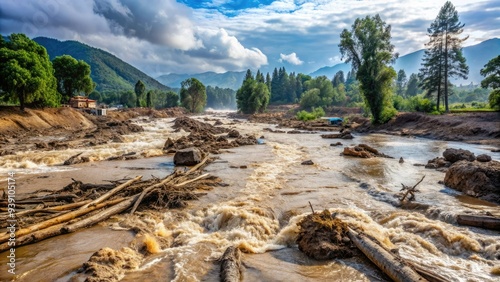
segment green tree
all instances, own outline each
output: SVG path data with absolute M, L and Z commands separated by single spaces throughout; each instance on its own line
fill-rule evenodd
M 412 73 L 408 81 L 406 91 L 406 97 L 411 97 L 417 95 L 419 90 L 419 86 L 418 88 L 419 82 L 418 77 L 416 74 Z
M 88 96 L 89 98 L 97 101 L 100 102 L 102 101 L 102 97 L 100 92 L 96 90 L 92 91 Z
M 136 104 L 137 98 L 134 92 L 130 90 L 124 90 L 126 91 L 121 91 L 120 96 L 120 102 L 124 107 L 131 108 L 132 108 L 137 105 Z
M 264 112 L 267 107 L 269 103 L 270 97 L 270 93 L 268 89 L 266 84 L 262 82 L 256 82 L 253 87 L 252 89 L 252 93 L 249 99 L 249 104 L 251 107 L 252 112 L 257 112 L 261 113 Z
M 459 36 L 463 31 L 464 24 L 459 21 L 458 13 L 451 2 L 447 1 L 441 9 L 437 17 L 428 30 L 428 34 L 431 40 L 426 44 L 427 49 L 424 55 L 420 76 L 422 81 L 422 87 L 430 93 L 437 91 L 437 106 L 439 110 L 440 95 L 443 95 L 446 113 L 449 111 L 448 98 L 450 96 L 449 89 L 449 77 L 460 77 L 466 80 L 469 70 L 463 55 L 461 44 L 469 37 L 459 38 Z
M 271 94 L 272 91 L 271 86 L 272 80 L 271 82 L 271 77 L 269 73 L 269 71 L 266 75 L 266 80 L 265 82 L 268 87 L 268 88 Z
M 491 108 L 500 109 L 500 55 L 490 60 L 480 71 L 480 74 L 486 78 L 481 81 L 481 87 L 486 88 L 490 87 L 494 89 L 489 96 L 489 103 Z
M 345 84 L 344 72 L 341 70 L 337 72 L 332 80 L 332 83 L 335 88 L 341 84 Z
M 147 108 L 152 108 L 153 106 L 153 100 L 154 92 L 155 91 L 151 90 L 147 92 L 146 104 Z
M 236 101 L 235 96 L 236 92 L 232 89 L 228 88 L 223 89 L 218 87 L 207 86 L 206 90 L 207 96 L 207 107 L 215 109 L 221 109 L 236 108 Z
M 396 73 L 388 64 L 394 61 L 398 54 L 393 54 L 394 46 L 390 43 L 391 35 L 391 26 L 382 21 L 379 15 L 372 17 L 367 16 L 365 19 L 356 19 L 350 31 L 345 28 L 341 34 L 341 41 L 339 45 L 342 56 L 347 58 L 346 62 L 351 62 L 353 69 L 356 73 L 356 77 L 360 82 L 360 87 L 366 102 L 369 107 L 373 117 L 372 123 L 384 123 L 397 113 L 391 102 L 391 85 Z
M 261 112 L 265 111 L 270 100 L 270 92 L 266 83 L 256 81 L 251 75 L 247 75 L 241 86 L 238 90 L 236 94 L 236 99 L 238 110 L 246 114 L 251 114 L 257 112 Z M 247 74 L 251 73 L 248 69 Z
M 15 103 L 19 103 L 22 111 L 26 106 L 58 106 L 60 102 L 60 96 L 57 92 L 57 84 L 52 65 L 45 48 L 23 34 L 11 34 L 6 41 L 0 35 L 0 78 L 0 97 L 5 101 Z
M 300 104 L 303 109 L 311 109 L 315 107 L 317 107 L 321 105 L 320 91 L 317 87 L 312 89 L 308 90 L 302 94 L 302 97 L 300 101 Z
M 396 84 L 396 91 L 397 95 L 402 96 L 404 96 L 405 90 L 407 83 L 407 79 L 405 71 L 402 69 L 400 69 L 397 75 Z
M 78 95 L 80 93 L 84 93 L 85 96 L 91 93 L 95 88 L 95 84 L 90 76 L 91 72 L 90 66 L 82 60 L 79 61 L 68 55 L 63 55 L 55 58 L 52 63 L 53 63 L 54 73 L 57 80 L 57 90 L 62 96 L 62 102 L 67 103 L 71 97 Z
M 136 97 L 136 107 L 140 107 L 141 105 L 141 100 L 144 95 L 146 91 L 146 87 L 144 83 L 140 80 L 139 79 L 135 85 L 134 90 Z
M 311 90 L 315 88 L 319 90 L 319 96 L 320 100 L 319 104 L 314 106 L 319 106 L 326 107 L 330 106 L 335 100 L 336 103 L 339 99 L 336 97 L 336 93 L 331 82 L 326 76 L 320 76 L 313 79 L 309 80 L 305 83 L 306 90 Z
M 201 82 L 195 78 L 190 78 L 181 82 L 181 88 L 180 93 L 181 105 L 187 109 L 192 113 L 201 113 L 205 107 L 207 99 L 206 90 L 205 86 Z
M 172 91 L 167 91 L 166 94 L 166 102 L 165 106 L 168 108 L 175 107 L 177 107 L 179 102 L 179 95 L 176 93 Z

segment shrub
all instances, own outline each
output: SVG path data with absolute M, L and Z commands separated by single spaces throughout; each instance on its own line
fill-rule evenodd
M 297 118 L 298 119 L 303 121 L 314 120 L 321 117 L 325 115 L 325 114 L 324 110 L 320 107 L 316 107 L 318 108 L 313 108 L 313 110 L 312 112 L 308 112 L 304 110 L 298 112 L 296 116 Z

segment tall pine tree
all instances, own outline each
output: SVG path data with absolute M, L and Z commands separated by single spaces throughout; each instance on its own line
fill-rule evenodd
M 462 38 L 458 37 L 463 31 L 464 24 L 459 21 L 458 13 L 451 2 L 447 1 L 440 11 L 437 17 L 428 30 L 428 34 L 431 40 L 426 44 L 427 49 L 424 55 L 422 66 L 420 70 L 421 86 L 427 91 L 428 95 L 437 92 L 437 105 L 439 111 L 439 105 L 442 94 L 446 112 L 449 111 L 448 101 L 449 91 L 449 77 L 460 77 L 467 80 L 468 70 L 465 58 L 463 55 L 461 45 L 468 37 Z

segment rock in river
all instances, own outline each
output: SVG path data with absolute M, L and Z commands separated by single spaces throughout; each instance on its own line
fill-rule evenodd
M 202 154 L 200 150 L 196 148 L 188 148 L 186 149 L 180 150 L 175 153 L 174 158 L 174 164 L 178 166 L 190 166 L 195 165 L 201 162 L 202 156 Z
M 486 200 L 500 203 L 500 162 L 496 161 L 484 162 L 479 162 L 477 161 L 471 162 L 463 160 L 455 163 L 450 167 L 446 173 L 444 181 L 445 185 L 451 188 L 461 191 L 465 194 Z

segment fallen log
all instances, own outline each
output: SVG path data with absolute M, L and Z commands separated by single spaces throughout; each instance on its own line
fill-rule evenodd
M 463 225 L 483 228 L 486 229 L 496 230 L 500 230 L 500 218 L 498 218 L 490 216 L 468 215 L 461 214 L 463 215 L 457 215 L 457 223 L 461 225 Z
M 60 229 L 64 226 L 64 222 L 60 224 L 54 225 L 50 227 L 22 236 L 16 237 L 15 242 L 15 246 L 16 248 L 20 246 L 26 245 L 31 243 L 35 243 L 42 240 L 62 234 Z M 7 242 L 0 244 L 0 252 L 2 252 L 10 249 L 12 246 L 9 245 L 10 242 Z
M 351 240 L 356 246 L 360 250 L 376 265 L 386 274 L 392 279 L 397 282 L 410 282 L 417 281 L 422 282 L 427 280 L 422 277 L 410 267 L 374 242 L 366 236 L 358 233 L 349 228 L 348 235 Z
M 226 250 L 220 259 L 221 263 L 220 274 L 220 282 L 239 282 L 241 278 L 241 271 L 242 273 L 241 264 L 241 251 L 237 248 L 233 246 L 229 246 Z
M 105 220 L 114 215 L 120 213 L 124 211 L 128 208 L 136 201 L 140 194 L 136 194 L 138 195 L 133 196 L 128 199 L 108 208 L 103 211 L 79 221 L 65 226 L 61 228 L 61 233 L 70 233 L 82 228 L 90 226 L 95 224 L 101 221 Z
M 118 192 L 129 186 L 143 177 L 141 176 L 136 176 L 135 178 L 128 181 L 114 188 L 108 192 L 91 202 L 80 208 L 84 209 L 91 206 L 99 204 Z
M 40 230 L 44 229 L 51 226 L 66 222 L 78 217 L 84 215 L 93 211 L 107 206 L 116 204 L 124 200 L 123 198 L 113 200 L 109 201 L 87 208 L 81 208 L 75 211 L 69 212 L 62 215 L 30 226 L 19 230 L 15 233 L 17 238 L 24 235 Z M 6 232 L 4 235 L 0 236 L 0 243 L 6 242 L 10 237 L 10 233 Z
M 49 207 L 47 208 L 38 208 L 26 210 L 16 213 L 16 216 L 19 217 L 37 213 L 56 213 L 56 212 L 69 210 L 80 207 L 86 204 L 91 202 L 91 200 L 86 200 L 80 202 L 63 205 Z

